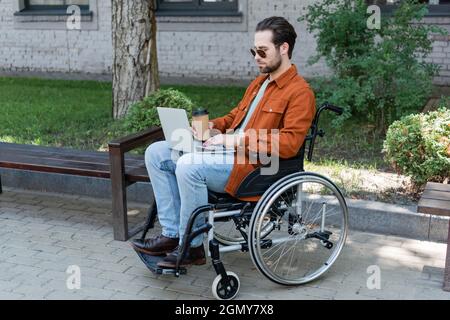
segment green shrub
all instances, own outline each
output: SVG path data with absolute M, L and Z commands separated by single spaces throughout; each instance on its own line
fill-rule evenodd
M 434 64 L 425 62 L 425 58 L 432 52 L 432 33 L 445 34 L 444 30 L 435 26 L 412 22 L 421 20 L 427 12 L 427 7 L 416 0 L 403 0 L 392 16 L 382 15 L 380 29 L 368 29 L 367 22 L 372 13 L 367 13 L 368 6 L 365 0 L 319 0 L 308 6 L 306 13 L 298 20 L 307 22 L 308 31 L 314 34 L 317 40 L 317 54 L 308 61 L 313 64 L 324 58 L 327 64 L 334 72 L 329 82 L 322 86 L 318 83 L 319 87 L 317 93 L 321 101 L 327 101 L 343 107 L 345 111 L 343 117 L 337 117 L 334 123 L 340 125 L 354 114 L 364 117 L 377 128 L 379 133 L 385 133 L 389 124 L 403 116 L 419 111 L 425 104 L 432 91 L 432 78 L 438 73 L 438 67 Z
M 384 150 L 386 158 L 398 172 L 411 176 L 413 182 L 418 186 L 423 184 L 428 181 L 434 181 L 441 182 L 446 178 L 450 177 L 450 112 L 448 99 L 442 99 L 438 110 L 427 114 L 416 114 L 407 116 L 398 121 L 396 121 L 389 127 L 384 145 Z
M 192 101 L 184 94 L 176 90 L 170 88 L 168 89 L 162 89 L 144 98 L 143 100 L 132 105 L 128 114 L 125 119 L 124 123 L 127 131 L 132 132 L 132 133 L 144 130 L 152 126 L 161 126 L 156 107 L 178 108 L 187 110 L 188 117 L 191 117 L 191 113 L 193 105 Z

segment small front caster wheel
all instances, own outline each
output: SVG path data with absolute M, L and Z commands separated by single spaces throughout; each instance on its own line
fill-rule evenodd
M 230 271 L 227 271 L 227 279 L 222 279 L 222 277 L 219 273 L 212 283 L 212 292 L 215 298 L 219 300 L 230 300 L 236 297 L 240 287 L 240 282 L 238 276 L 234 273 Z

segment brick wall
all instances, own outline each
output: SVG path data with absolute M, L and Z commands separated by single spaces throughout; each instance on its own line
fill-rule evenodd
M 244 22 L 205 22 L 201 23 L 172 21 L 165 18 L 158 23 L 158 52 L 160 75 L 168 77 L 194 77 L 204 79 L 217 78 L 224 79 L 245 80 L 254 78 L 258 73 L 249 50 L 253 43 L 253 32 L 257 23 L 264 18 L 273 15 L 285 16 L 295 27 L 299 37 L 294 51 L 293 62 L 298 66 L 300 73 L 307 77 L 329 73 L 323 62 L 308 68 L 306 61 L 314 53 L 316 44 L 313 36 L 306 31 L 305 23 L 296 22 L 303 7 L 314 0 L 286 0 L 275 2 L 268 0 L 241 0 L 240 4 L 245 14 Z M 0 0 L 0 70 L 15 71 L 74 72 L 110 74 L 112 59 L 111 34 L 111 0 L 96 0 L 96 10 L 94 20 L 87 29 L 77 30 L 67 30 L 63 28 L 54 28 L 36 23 L 37 28 L 29 27 L 23 30 L 23 24 L 14 17 L 18 0 Z M 441 65 L 441 73 L 435 80 L 436 84 L 450 84 L 450 37 L 437 37 L 429 60 Z M 438 24 L 450 30 L 450 18 L 428 18 L 428 22 Z
M 106 0 L 100 0 L 96 2 L 98 12 L 86 30 L 66 30 L 65 21 L 44 23 L 46 22 L 25 23 L 18 21 L 18 17 L 13 16 L 17 9 L 17 0 L 0 0 L 0 69 L 10 71 L 74 72 L 93 73 L 110 73 L 112 64 L 111 43 L 111 11 L 110 2 Z
M 428 62 L 432 62 L 438 64 L 440 67 L 439 75 L 434 79 L 435 84 L 442 85 L 450 85 L 450 36 L 434 36 L 435 40 L 433 44 L 433 51 L 429 57 L 425 59 Z

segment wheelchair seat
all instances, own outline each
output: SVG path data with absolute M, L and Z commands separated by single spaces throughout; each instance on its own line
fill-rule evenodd
M 211 190 L 208 190 L 208 199 L 209 203 L 214 204 L 220 204 L 218 205 L 227 204 L 231 204 L 235 203 L 240 200 L 235 198 L 234 197 L 227 193 L 223 193 L 215 192 Z
M 263 195 L 266 190 L 274 183 L 286 176 L 293 173 L 304 171 L 303 165 L 305 149 L 305 145 L 304 143 L 295 157 L 287 159 L 280 159 L 279 164 L 279 169 L 276 174 L 270 175 L 261 175 L 261 167 L 256 168 L 246 176 L 237 189 L 236 196 L 240 198 L 259 196 Z M 211 204 L 231 204 L 242 201 L 226 193 L 220 193 L 208 190 L 208 199 Z M 267 168 L 270 164 L 263 166 Z

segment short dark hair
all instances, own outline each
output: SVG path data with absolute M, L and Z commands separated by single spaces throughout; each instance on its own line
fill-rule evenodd
M 286 42 L 289 44 L 289 48 L 288 55 L 291 60 L 292 54 L 294 48 L 297 35 L 294 28 L 285 18 L 273 16 L 265 19 L 258 23 L 256 28 L 256 32 L 260 31 L 271 30 L 273 33 L 273 37 L 272 42 L 277 46 L 279 46 Z

